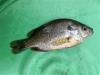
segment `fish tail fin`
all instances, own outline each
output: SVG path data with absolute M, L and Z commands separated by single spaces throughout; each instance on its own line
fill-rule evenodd
M 15 54 L 19 53 L 25 50 L 25 43 L 27 39 L 23 39 L 21 40 L 16 40 L 11 42 L 10 45 L 12 49 L 12 52 Z

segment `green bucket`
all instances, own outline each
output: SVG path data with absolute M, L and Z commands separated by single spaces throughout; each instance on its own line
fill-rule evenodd
M 100 1 L 98 0 L 0 0 L 0 75 L 100 75 L 100 24 Z M 54 19 L 58 19 L 59 18 L 69 18 L 77 20 L 93 28 L 94 30 L 94 35 L 90 37 L 81 44 L 72 48 L 60 50 L 59 51 L 41 52 L 32 51 L 29 49 L 19 54 L 13 54 L 9 45 L 10 42 L 17 39 L 21 39 L 26 37 L 27 32 L 49 21 Z

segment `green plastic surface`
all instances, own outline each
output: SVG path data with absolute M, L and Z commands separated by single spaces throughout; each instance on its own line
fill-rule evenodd
M 0 75 L 100 75 L 100 0 L 0 0 Z M 72 48 L 60 50 L 58 51 L 44 52 L 40 52 L 32 51 L 29 49 L 21 53 L 16 55 L 12 54 L 11 49 L 9 46 L 9 43 L 14 40 L 19 39 L 25 38 L 27 33 L 28 32 L 33 29 L 43 24 L 44 23 L 57 18 L 71 18 L 79 21 L 86 24 L 94 29 L 94 35 L 90 37 L 81 44 Z

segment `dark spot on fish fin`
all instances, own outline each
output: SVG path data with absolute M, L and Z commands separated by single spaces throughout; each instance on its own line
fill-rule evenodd
M 31 50 L 36 51 L 48 52 L 46 51 L 48 50 L 43 50 L 37 47 L 32 47 Z

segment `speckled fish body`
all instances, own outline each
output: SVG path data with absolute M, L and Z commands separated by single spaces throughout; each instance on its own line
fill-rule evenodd
M 11 43 L 11 46 L 15 52 L 19 51 L 26 48 L 30 48 L 34 50 L 39 50 L 46 51 L 55 50 L 72 47 L 82 42 L 85 38 L 89 36 L 93 33 L 93 29 L 88 26 L 86 26 L 86 25 L 74 20 L 70 19 L 58 19 L 51 21 L 47 23 L 46 23 L 43 25 L 28 33 L 28 37 L 27 39 L 15 41 Z

